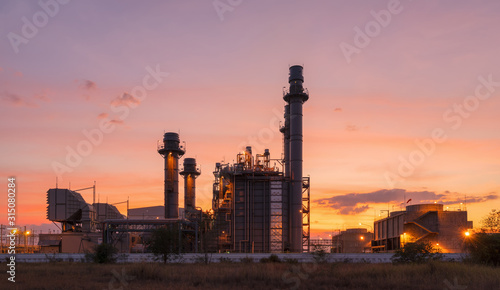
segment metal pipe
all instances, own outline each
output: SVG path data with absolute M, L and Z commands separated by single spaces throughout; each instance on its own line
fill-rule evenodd
M 285 120 L 284 131 L 283 130 L 284 136 L 284 159 L 285 169 L 284 167 L 285 178 L 289 178 L 290 176 L 290 107 L 287 103 L 287 105 L 285 105 L 285 111 L 284 116 Z
M 290 169 L 290 183 L 291 187 L 289 199 L 290 199 L 290 230 L 291 252 L 302 252 L 302 234 L 303 229 L 302 210 L 302 164 L 303 166 L 302 151 L 303 138 L 302 133 L 302 111 L 303 103 L 309 99 L 307 91 L 302 86 L 304 79 L 302 73 L 304 67 L 296 65 L 290 67 L 289 83 L 290 85 L 289 91 L 285 94 L 284 99 L 289 105 L 290 139 L 290 161 L 289 165 Z

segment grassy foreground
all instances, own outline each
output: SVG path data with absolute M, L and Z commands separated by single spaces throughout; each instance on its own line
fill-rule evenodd
M 140 264 L 109 264 L 63 263 L 21 264 L 17 266 L 16 283 L 8 282 L 5 273 L 1 275 L 3 281 L 0 284 L 2 289 L 192 289 L 196 288 L 211 289 L 500 289 L 500 268 L 458 263 L 441 263 L 405 265 L 379 264 L 356 264 L 346 263 L 324 264 L 250 263 L 175 264 L 144 263 Z

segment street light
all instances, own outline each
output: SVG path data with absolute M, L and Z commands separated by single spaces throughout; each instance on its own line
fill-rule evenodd
M 471 236 L 470 235 L 470 233 L 471 232 L 467 231 L 463 234 L 467 237 Z

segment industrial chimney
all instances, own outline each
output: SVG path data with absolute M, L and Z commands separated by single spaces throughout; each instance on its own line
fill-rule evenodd
M 158 143 L 158 153 L 164 158 L 165 162 L 164 171 L 165 169 L 164 186 L 165 218 L 179 218 L 178 203 L 179 196 L 178 189 L 178 160 L 185 152 L 182 146 L 178 145 L 180 144 L 179 134 L 170 132 L 164 134 L 163 143 Z
M 285 154 L 285 176 L 289 175 L 290 181 L 289 193 L 290 209 L 290 244 L 292 252 L 302 252 L 302 230 L 303 226 L 302 207 L 302 169 L 303 164 L 302 153 L 302 145 L 303 141 L 302 130 L 302 111 L 303 103 L 308 100 L 309 96 L 307 90 L 303 88 L 304 79 L 302 72 L 304 67 L 297 65 L 289 67 L 289 90 L 284 93 L 284 100 L 288 103 L 285 107 L 285 119 L 284 138 L 285 146 L 289 143 L 289 149 L 285 147 L 284 154 Z M 288 123 L 289 128 L 286 127 Z M 287 160 L 289 163 L 287 167 Z
M 184 178 L 184 209 L 187 210 L 191 209 L 195 209 L 196 205 L 196 194 L 195 190 L 196 190 L 195 180 L 201 173 L 196 167 L 196 160 L 193 158 L 185 158 L 183 164 L 184 169 L 180 173 Z

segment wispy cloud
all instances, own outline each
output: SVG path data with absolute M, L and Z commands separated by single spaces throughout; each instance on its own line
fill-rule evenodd
M 345 130 L 351 132 L 358 131 L 359 129 L 360 128 L 356 125 L 352 124 L 348 124 L 347 126 L 346 124 Z
M 118 97 L 111 101 L 111 105 L 116 106 L 126 105 L 126 106 L 130 107 L 134 107 L 140 104 L 140 100 L 131 95 L 127 93 L 122 93 L 124 94 L 120 97 Z
M 338 107 L 334 109 L 333 112 L 342 112 L 343 111 L 342 108 Z
M 99 119 L 103 119 L 108 117 L 109 116 L 108 113 L 102 113 L 98 115 L 97 118 Z
M 87 101 L 90 100 L 90 93 L 96 90 L 97 88 L 97 84 L 94 82 L 93 81 L 84 79 L 85 80 L 75 80 L 75 82 L 79 83 L 79 87 L 85 91 L 86 93 L 84 96 Z
M 97 86 L 95 82 L 88 80 L 82 80 L 80 86 L 82 88 L 86 90 L 93 90 L 97 89 Z
M 45 95 L 35 95 L 35 98 L 44 102 L 51 102 L 51 99 Z
M 446 205 L 457 204 L 464 201 L 464 195 L 457 193 L 452 193 L 448 191 L 443 194 L 438 194 L 431 191 L 408 191 L 404 189 L 384 189 L 367 193 L 351 193 L 320 199 L 314 201 L 318 206 L 329 207 L 335 210 L 340 214 L 344 215 L 357 214 L 361 213 L 369 209 L 371 204 L 401 203 L 405 197 L 412 200 L 412 203 L 429 203 L 438 202 Z M 467 203 L 478 203 L 498 199 L 498 195 L 493 192 L 485 196 L 467 197 Z
M 27 101 L 22 97 L 16 94 L 8 92 L 4 92 L 1 97 L 3 101 L 7 103 L 12 106 L 19 107 L 38 107 L 38 105 L 34 103 Z
M 123 125 L 124 123 L 124 121 L 122 120 L 117 119 L 113 119 L 109 121 L 111 122 L 110 123 L 119 125 Z

